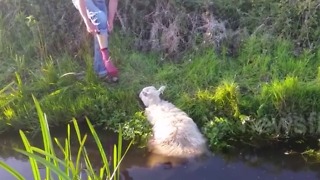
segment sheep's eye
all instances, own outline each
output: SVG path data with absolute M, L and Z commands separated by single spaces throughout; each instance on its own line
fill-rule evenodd
M 143 92 L 143 95 L 146 96 L 149 94 L 147 92 Z

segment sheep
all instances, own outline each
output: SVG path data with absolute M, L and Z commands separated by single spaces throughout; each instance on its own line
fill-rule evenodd
M 162 94 L 165 88 L 165 86 L 160 87 L 158 90 L 153 86 L 149 86 L 144 88 L 143 88 L 139 95 L 139 97 L 145 106 L 145 114 L 147 119 L 151 125 L 153 134 L 148 143 L 148 149 L 153 153 L 168 156 L 180 158 L 188 158 L 195 157 L 199 156 L 208 152 L 206 144 L 206 140 L 200 132 L 197 126 L 192 119 L 184 112 L 171 103 L 160 98 L 160 94 Z

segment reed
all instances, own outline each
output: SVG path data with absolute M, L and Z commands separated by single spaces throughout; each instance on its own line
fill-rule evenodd
M 24 144 L 25 149 L 14 149 L 18 152 L 28 157 L 33 175 L 33 179 L 38 180 L 44 179 L 48 180 L 55 179 L 63 180 L 64 179 L 82 179 L 84 175 L 88 179 L 92 179 L 96 180 L 105 179 L 116 180 L 120 178 L 120 171 L 119 166 L 125 155 L 131 146 L 132 142 L 131 141 L 123 154 L 122 131 L 121 127 L 119 128 L 118 139 L 118 143 L 114 147 L 112 163 L 108 159 L 101 142 L 94 128 L 89 119 L 85 119 L 90 130 L 90 134 L 93 136 L 102 159 L 103 165 L 98 169 L 94 167 L 90 160 L 89 154 L 86 150 L 85 143 L 87 139 L 88 135 L 81 132 L 76 119 L 72 119 L 72 124 L 75 130 L 79 146 L 76 152 L 76 156 L 73 155 L 71 151 L 71 127 L 68 123 L 67 130 L 67 136 L 63 144 L 56 138 L 52 138 L 50 132 L 46 115 L 42 110 L 39 103 L 33 95 L 33 98 L 39 119 L 43 141 L 43 149 L 32 145 L 24 132 L 20 129 L 20 135 Z M 27 179 L 23 175 L 13 168 L 9 166 L 4 162 L 0 162 L 0 167 L 1 167 L 13 175 L 16 179 L 21 180 Z M 45 166 L 45 177 L 41 177 L 39 166 Z M 63 157 L 61 159 L 57 154 L 57 149 L 62 153 Z M 58 145 L 58 149 L 54 147 Z

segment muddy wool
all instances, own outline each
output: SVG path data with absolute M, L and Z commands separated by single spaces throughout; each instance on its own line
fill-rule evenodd
M 200 132 L 197 126 L 191 118 L 184 112 L 171 103 L 160 98 L 160 94 L 164 91 L 165 87 L 163 86 L 157 90 L 154 86 L 150 86 L 142 89 L 139 95 L 140 98 L 146 107 L 145 110 L 145 114 L 148 120 L 152 126 L 153 133 L 153 137 L 149 141 L 148 147 L 151 152 L 168 156 L 180 157 L 184 158 L 198 156 L 207 152 L 206 140 Z

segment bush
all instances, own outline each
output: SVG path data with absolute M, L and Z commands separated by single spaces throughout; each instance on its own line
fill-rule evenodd
M 226 0 L 217 0 L 212 3 L 212 8 L 217 16 L 228 20 L 229 25 L 232 29 L 243 28 L 248 29 L 250 34 L 259 32 L 271 34 L 275 36 L 281 36 L 285 38 L 292 39 L 295 41 L 297 46 L 302 47 L 316 47 L 319 43 L 320 28 L 319 30 L 320 19 L 319 4 L 317 0 L 311 0 L 307 1 L 303 0 L 296 0 L 292 1 L 286 0 L 260 0 L 256 1 L 246 0 L 242 1 L 232 0 L 224 1 Z
M 35 50 L 31 52 L 36 52 L 38 56 L 44 58 L 48 55 L 55 54 L 67 51 L 69 52 L 73 52 L 80 47 L 82 41 L 84 37 L 84 30 L 81 24 L 80 18 L 72 4 L 72 1 L 54 0 L 43 1 L 39 0 L 29 0 L 25 1 L 17 0 L 5 0 L 1 2 L 1 11 L 0 16 L 6 26 L 8 42 L 11 44 L 13 43 L 22 47 L 23 49 L 29 47 L 29 43 Z M 13 49 L 17 52 L 21 49 L 17 46 Z M 20 45 L 16 42 L 22 43 Z

